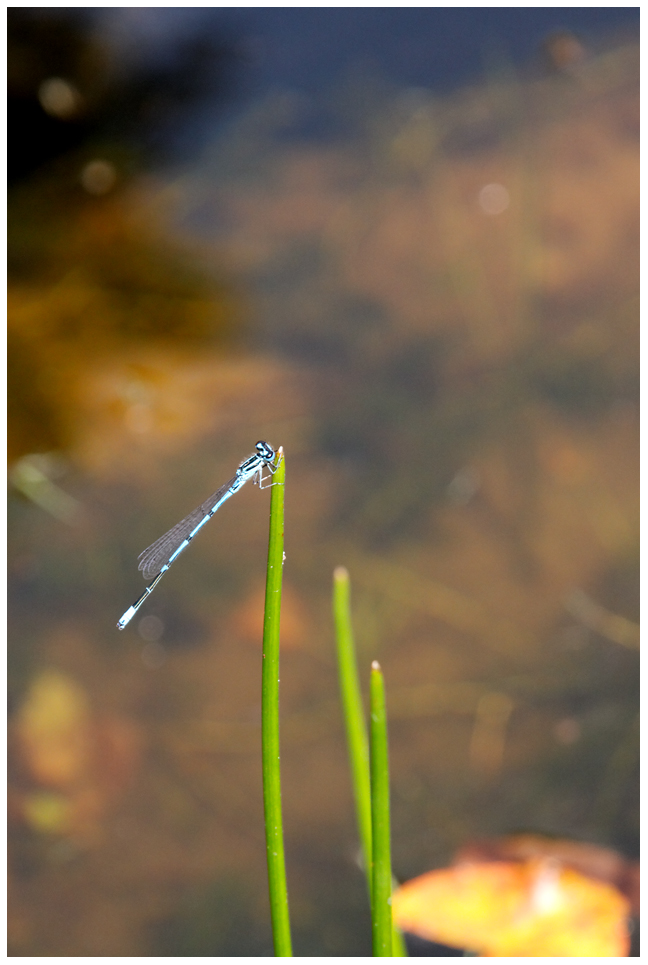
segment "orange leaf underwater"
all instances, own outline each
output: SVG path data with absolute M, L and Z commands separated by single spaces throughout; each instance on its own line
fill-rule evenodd
M 399 928 L 430 940 L 472 950 L 486 957 L 509 957 L 572 956 L 585 957 L 626 956 L 629 950 L 628 920 L 629 904 L 617 889 L 601 882 L 592 880 L 552 859 L 532 859 L 522 862 L 467 863 L 425 874 L 403 885 L 393 896 L 394 919 Z

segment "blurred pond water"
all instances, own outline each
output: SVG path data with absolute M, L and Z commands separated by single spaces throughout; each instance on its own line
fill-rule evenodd
M 260 762 L 260 646 L 268 497 L 249 487 L 224 507 L 121 635 L 115 621 L 141 591 L 136 555 L 220 485 L 261 438 L 287 451 L 286 552 L 282 674 L 282 767 L 288 874 L 296 955 L 369 955 L 370 935 L 337 690 L 330 606 L 332 568 L 349 567 L 363 680 L 374 657 L 385 670 L 390 724 L 395 874 L 401 881 L 443 864 L 466 842 L 522 828 L 606 844 L 635 857 L 638 847 L 638 51 L 630 43 L 593 56 L 577 52 L 551 74 L 522 82 L 506 71 L 444 98 L 357 80 L 340 91 L 336 105 L 345 137 L 305 142 L 288 136 L 303 105 L 279 93 L 252 107 L 188 170 L 166 180 L 150 177 L 94 197 L 53 235 L 35 238 L 33 183 L 15 196 L 24 254 L 41 245 L 39 267 L 11 278 L 9 336 L 16 341 L 10 384 L 12 457 L 9 509 L 10 651 L 10 942 L 14 956 L 270 955 Z

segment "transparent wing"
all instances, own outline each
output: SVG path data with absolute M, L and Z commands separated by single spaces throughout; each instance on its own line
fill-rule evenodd
M 222 498 L 228 490 L 238 483 L 236 489 L 240 486 L 239 477 L 235 475 L 201 505 L 183 519 L 141 553 L 138 558 L 138 568 L 142 573 L 145 580 L 149 580 L 160 572 L 162 567 L 181 544 L 190 534 L 204 517 L 210 513 L 213 508 Z

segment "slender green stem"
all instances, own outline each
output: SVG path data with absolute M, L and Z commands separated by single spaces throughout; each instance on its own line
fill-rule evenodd
M 336 632 L 339 678 L 357 819 L 364 867 L 369 895 L 371 902 L 373 869 L 371 815 L 371 794 L 369 756 L 369 743 L 358 672 L 351 615 L 349 574 L 345 567 L 339 566 L 334 570 L 333 593 L 333 609 Z M 393 957 L 407 957 L 407 950 L 401 933 L 394 927 L 392 937 Z
M 389 774 L 384 680 L 378 661 L 373 661 L 370 682 L 370 700 L 371 796 L 373 861 L 372 917 L 373 957 L 392 957 L 392 933 L 393 929 L 391 906 L 392 879 L 391 870 L 390 837 Z
M 333 606 L 336 634 L 339 678 L 357 819 L 363 859 L 370 899 L 372 887 L 372 848 L 369 746 L 357 666 L 350 610 L 350 589 L 349 574 L 345 567 L 340 566 L 334 570 L 333 597 Z
M 280 776 L 279 729 L 279 642 L 284 536 L 285 458 L 279 449 L 279 466 L 274 474 L 271 493 L 270 526 L 263 639 L 262 700 L 262 753 L 263 791 L 270 903 L 275 953 L 279 957 L 292 957 L 284 852 Z

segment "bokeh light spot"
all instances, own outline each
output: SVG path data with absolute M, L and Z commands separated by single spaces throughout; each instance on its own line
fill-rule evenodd
M 495 215 L 500 214 L 508 208 L 510 203 L 510 196 L 508 191 L 502 184 L 496 183 L 491 183 L 482 187 L 478 196 L 478 203 L 484 213 L 490 215 Z
M 553 733 L 556 740 L 563 745 L 570 745 L 576 743 L 579 739 L 581 735 L 581 725 L 576 719 L 568 717 L 560 720 L 553 726 Z
M 138 624 L 138 633 L 144 640 L 152 642 L 158 641 L 164 632 L 165 626 L 163 621 L 157 615 L 147 615 L 140 620 Z
M 59 77 L 50 77 L 40 85 L 38 92 L 38 98 L 43 109 L 51 116 L 64 120 L 71 119 L 80 112 L 82 105 L 81 95 L 71 82 Z
M 109 192 L 115 184 L 117 177 L 117 173 L 114 165 L 105 160 L 99 159 L 95 159 L 86 164 L 81 171 L 80 180 L 83 187 L 89 194 L 100 196 Z

